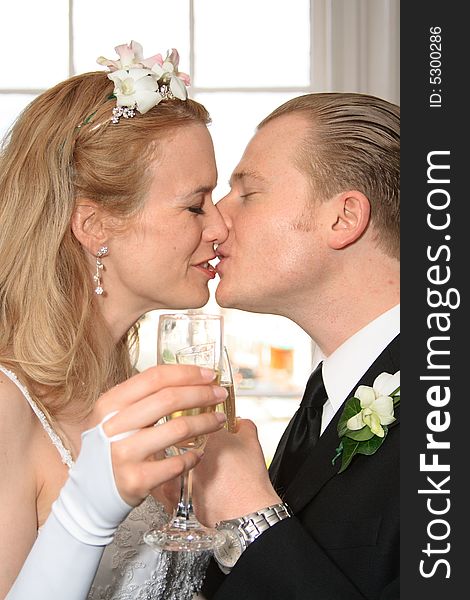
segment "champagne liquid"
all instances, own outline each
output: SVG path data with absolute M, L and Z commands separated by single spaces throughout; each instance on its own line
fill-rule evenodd
M 224 402 L 221 403 L 216 406 L 216 411 L 225 413 L 227 417 L 227 421 L 224 426 L 228 431 L 232 433 L 236 431 L 236 416 L 235 399 L 235 395 L 233 383 L 229 382 L 221 382 L 220 385 L 228 391 L 228 395 Z
M 179 449 L 183 450 L 198 449 L 202 449 L 205 447 L 207 440 L 207 435 L 203 434 L 187 440 L 185 440 L 174 446 Z M 183 416 L 192 416 L 216 411 L 214 406 L 209 407 L 199 408 L 193 408 L 180 411 L 176 411 L 167 416 L 166 419 L 167 421 Z
M 176 448 L 184 451 L 192 449 L 202 449 L 205 447 L 207 440 L 207 435 L 203 434 L 179 443 L 175 445 Z M 192 416 L 206 413 L 215 412 L 218 408 L 215 406 L 208 406 L 210 407 L 198 408 L 199 407 L 174 412 L 169 414 L 166 418 L 167 421 L 174 419 L 181 416 Z M 215 381 L 215 383 L 219 384 L 220 377 L 220 373 L 216 370 L 217 375 Z

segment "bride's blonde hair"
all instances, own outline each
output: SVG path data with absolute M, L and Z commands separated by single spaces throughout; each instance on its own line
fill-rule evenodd
M 114 124 L 110 121 L 115 100 L 109 98 L 114 87 L 104 72 L 94 72 L 70 78 L 37 97 L 22 113 L 6 137 L 0 156 L 0 362 L 15 371 L 50 416 L 57 416 L 65 410 L 79 419 L 89 412 L 100 393 L 132 374 L 131 345 L 137 339 L 135 326 L 116 344 L 108 331 L 94 299 L 92 274 L 83 249 L 73 234 L 70 222 L 77 198 L 90 199 L 104 206 L 112 216 L 124 221 L 137 214 L 142 206 L 149 183 L 148 166 L 167 136 L 176 128 L 192 123 L 209 123 L 209 116 L 204 107 L 193 101 L 167 100 L 147 112 Z

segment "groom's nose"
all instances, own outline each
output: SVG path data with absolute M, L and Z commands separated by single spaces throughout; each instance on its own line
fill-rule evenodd
M 232 195 L 229 193 L 216 203 L 218 208 L 227 228 L 230 230 L 233 226 L 233 222 L 232 218 L 234 206 L 233 208 L 233 202 L 230 197 Z

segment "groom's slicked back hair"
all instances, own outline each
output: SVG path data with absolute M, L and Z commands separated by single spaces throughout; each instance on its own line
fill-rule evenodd
M 377 97 L 355 93 L 318 93 L 304 95 L 290 100 L 276 109 L 259 124 L 258 130 L 274 119 L 291 114 L 297 114 L 305 118 L 308 124 L 298 148 L 296 165 L 309 177 L 315 197 L 322 201 L 326 201 L 338 193 L 349 190 L 358 190 L 368 198 L 371 206 L 371 222 L 376 232 L 377 245 L 390 256 L 399 258 L 400 228 L 399 197 L 400 175 L 400 108 L 395 105 Z

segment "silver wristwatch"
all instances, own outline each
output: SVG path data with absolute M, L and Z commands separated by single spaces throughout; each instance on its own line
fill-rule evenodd
M 288 505 L 284 503 L 280 503 L 259 510 L 248 515 L 233 519 L 220 522 L 216 524 L 216 528 L 225 534 L 226 540 L 223 546 L 219 547 L 214 550 L 214 557 L 220 568 L 225 574 L 229 573 L 246 548 L 260 536 L 265 531 L 275 524 L 293 515 L 292 511 Z

